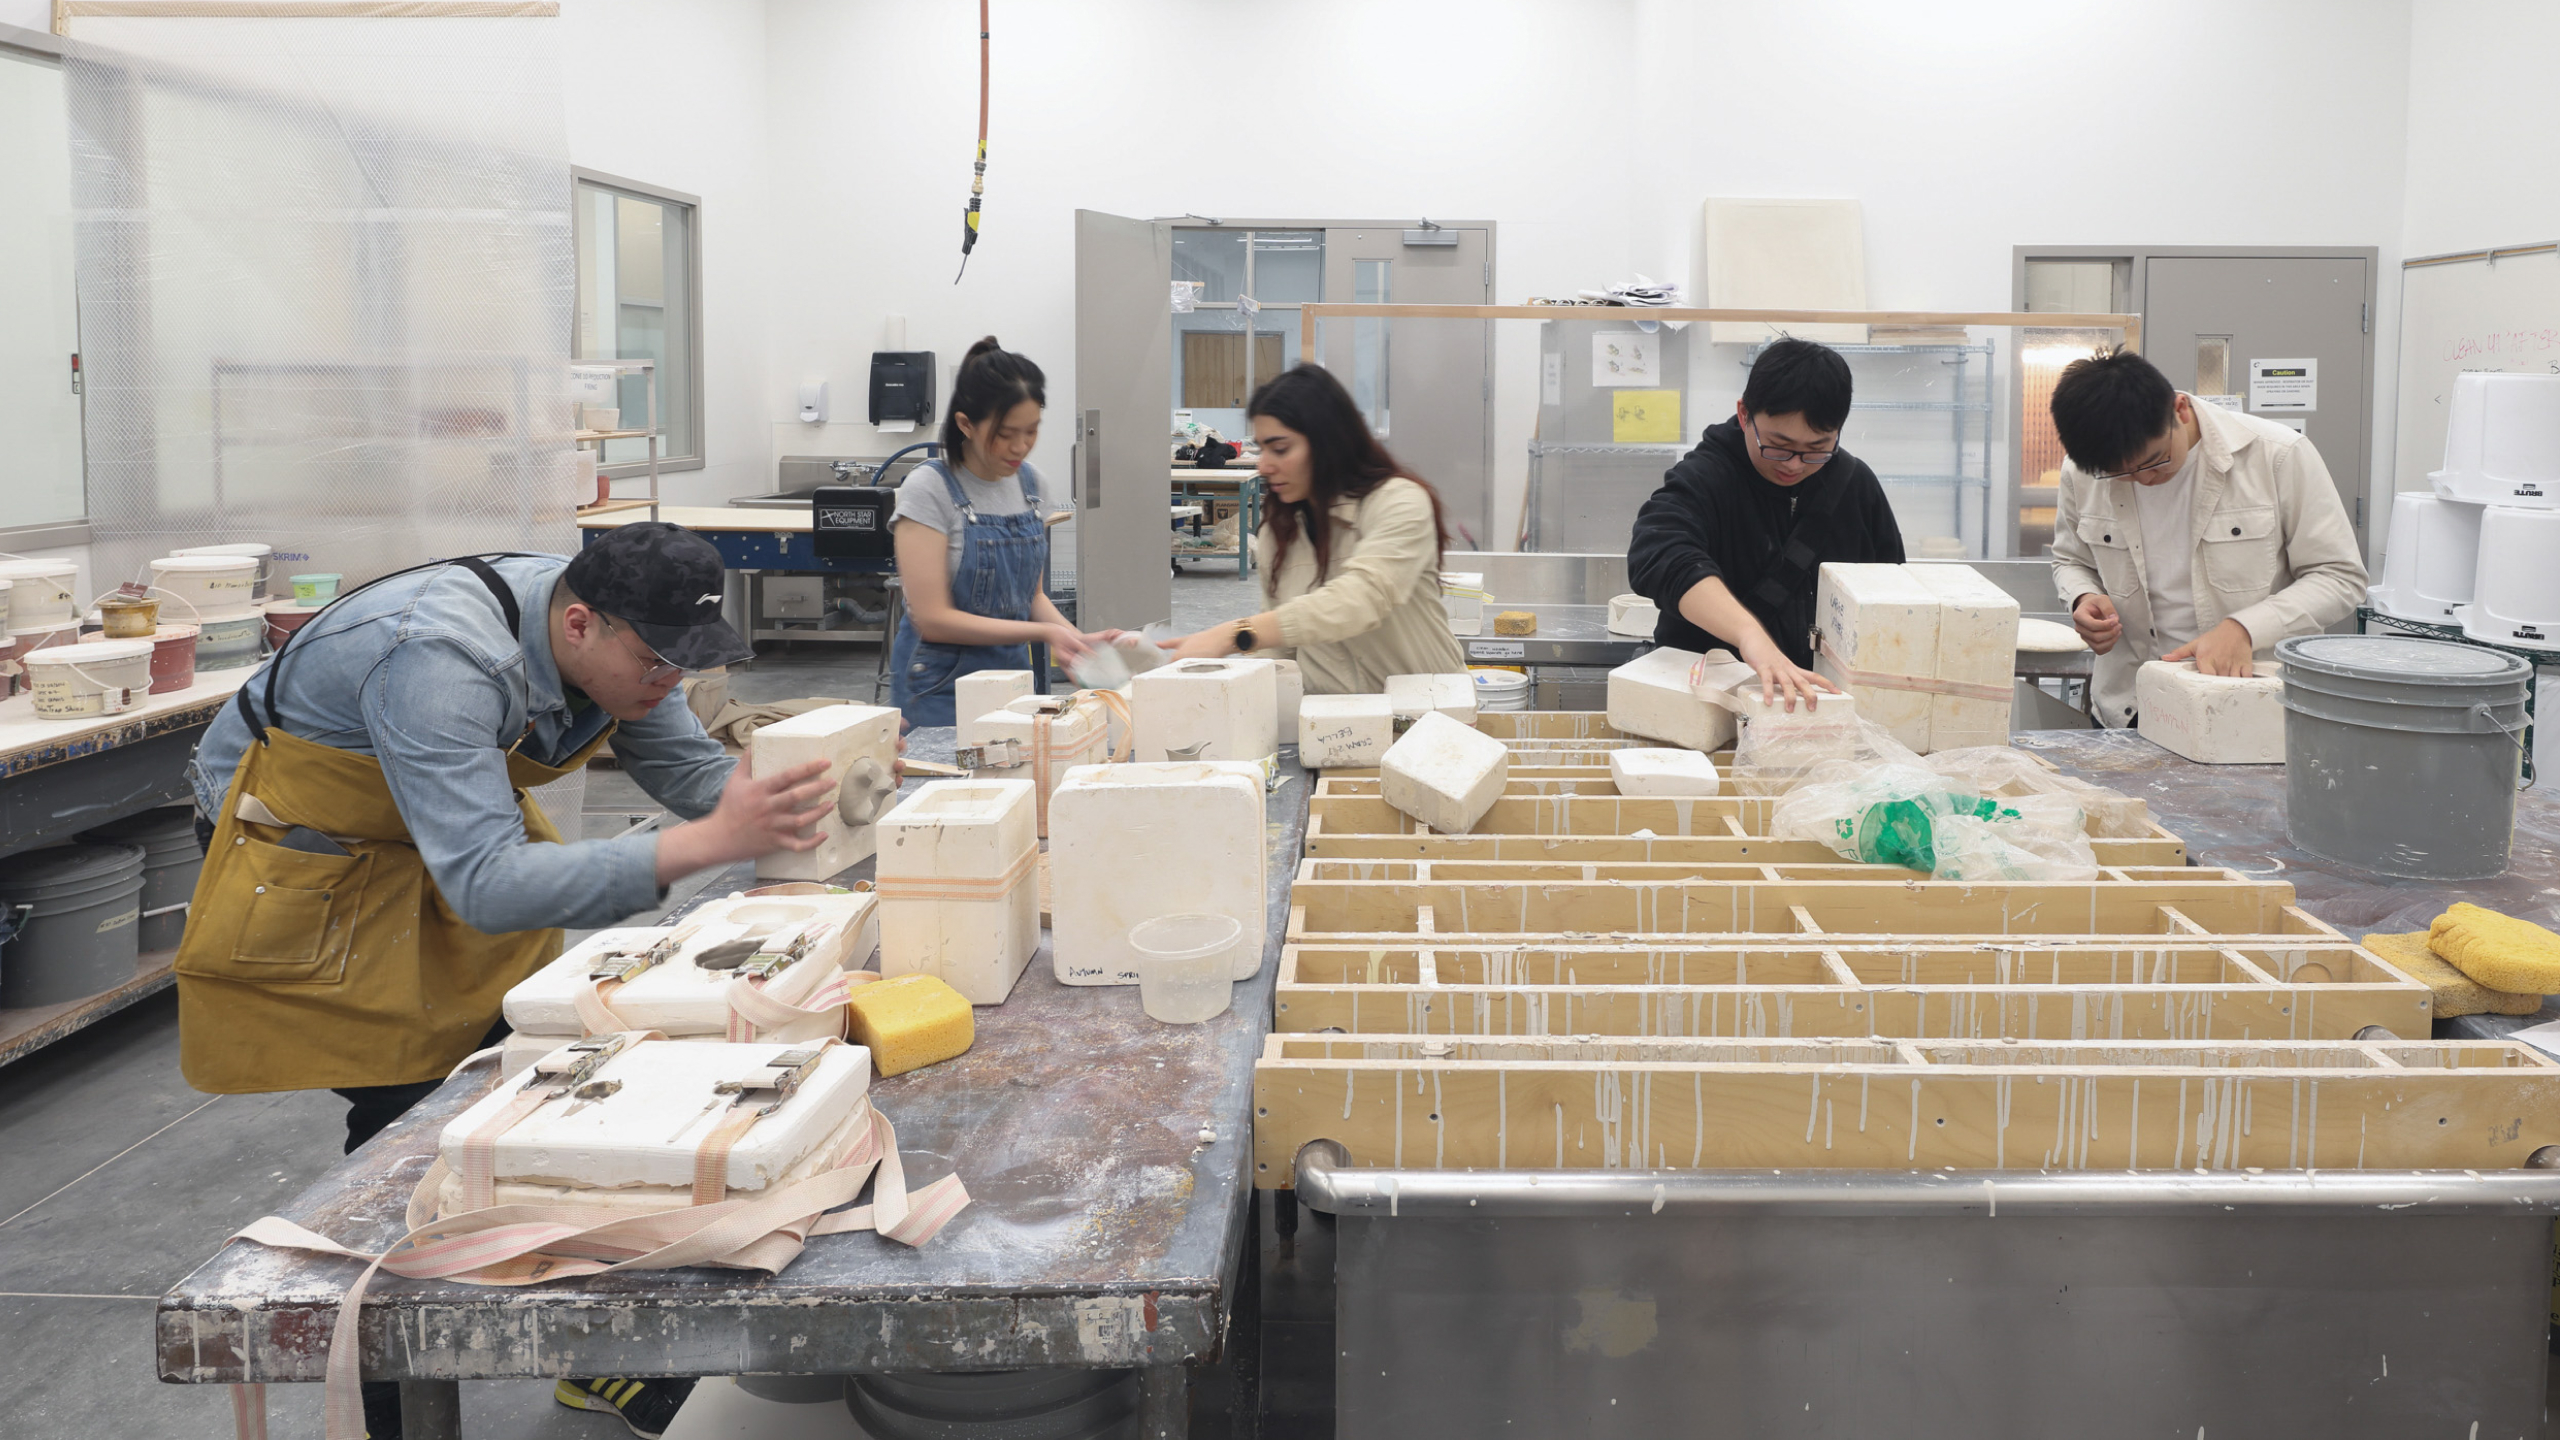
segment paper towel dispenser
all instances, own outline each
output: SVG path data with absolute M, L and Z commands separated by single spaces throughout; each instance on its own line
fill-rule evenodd
M 930 428 L 935 424 L 935 358 L 933 352 L 881 351 L 872 355 L 869 394 L 869 423 L 875 426 L 907 423 Z

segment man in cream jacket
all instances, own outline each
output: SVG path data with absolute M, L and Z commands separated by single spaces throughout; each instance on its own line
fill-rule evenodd
M 2348 517 L 2317 450 L 2299 432 L 2177 393 L 2160 371 L 2137 354 L 2116 350 L 2067 365 L 2051 394 L 2051 415 L 2068 460 L 2062 471 L 2052 561 L 2055 584 L 2078 632 L 2097 654 L 2093 713 L 2107 727 L 2126 727 L 2136 722 L 2136 674 L 2143 662 L 2193 660 L 2205 674 L 2246 675 L 2286 637 L 2319 632 L 2350 615 L 2365 591 L 2367 575 Z

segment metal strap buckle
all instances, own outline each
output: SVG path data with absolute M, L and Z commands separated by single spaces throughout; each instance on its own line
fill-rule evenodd
M 1028 758 L 1021 740 L 1006 737 L 971 746 L 960 746 L 955 751 L 955 763 L 968 770 L 1017 767 L 1027 762 Z

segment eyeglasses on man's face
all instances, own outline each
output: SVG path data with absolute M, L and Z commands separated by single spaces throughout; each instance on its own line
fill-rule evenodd
M 681 667 L 671 664 L 647 648 L 645 644 L 635 651 L 628 645 L 621 647 L 644 667 L 639 681 L 644 685 L 656 685 L 679 677 L 684 673 Z M 598 612 L 599 618 L 608 630 L 619 630 L 611 617 Z
M 2141 465 L 2120 472 L 2092 475 L 2092 479 L 2098 481 L 2129 480 L 2160 470 L 2170 465 L 2173 457 L 2164 450 L 2159 456 Z
M 1809 468 L 1817 468 L 1828 462 L 1837 452 L 1836 439 L 1830 447 L 1818 450 L 1800 450 L 1763 444 L 1755 420 L 1750 422 L 1753 438 L 1761 458 L 1772 464 L 1799 464 Z

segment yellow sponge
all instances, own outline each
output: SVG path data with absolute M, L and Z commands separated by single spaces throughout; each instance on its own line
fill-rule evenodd
M 2368 934 L 2361 943 L 2369 950 L 2433 991 L 2433 1014 L 2440 1019 L 2476 1014 L 2522 1015 L 2537 1012 L 2543 1001 L 2539 995 L 2518 995 L 2490 989 L 2468 978 L 2429 949 L 2427 932 Z
M 1537 618 L 1535 613 L 1530 611 L 1502 611 L 1495 616 L 1495 634 L 1502 636 L 1533 636 L 1537 630 Z
M 2560 936 L 2542 926 L 2467 903 L 2457 903 L 2434 921 L 2429 933 L 2430 948 L 2474 981 L 2493 989 L 2520 994 L 2560 994 Z
M 965 1054 L 975 1039 L 972 1005 L 954 988 L 935 975 L 909 974 L 855 987 L 848 1002 L 852 1039 L 870 1048 L 876 1069 L 883 1076 L 893 1076 Z

